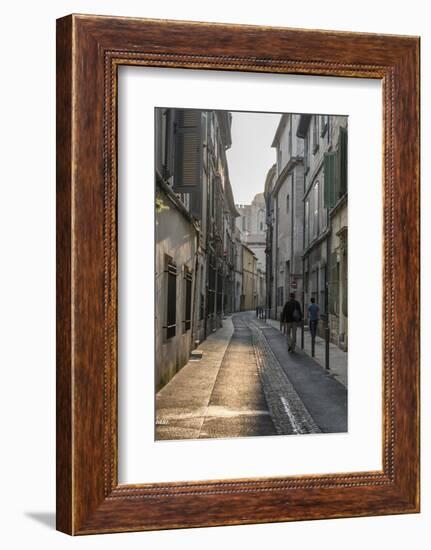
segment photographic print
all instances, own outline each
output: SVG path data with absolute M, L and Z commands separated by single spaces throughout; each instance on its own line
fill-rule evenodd
M 326 114 L 247 112 L 156 107 L 155 116 L 155 440 L 169 440 L 347 432 L 348 284 L 348 116 Z

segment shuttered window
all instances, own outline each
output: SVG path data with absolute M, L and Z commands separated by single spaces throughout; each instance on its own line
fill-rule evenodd
M 335 199 L 336 193 L 336 178 L 337 156 L 337 152 L 332 152 L 324 154 L 324 203 L 325 208 L 332 208 L 337 200 Z
M 304 167 L 306 174 L 309 170 L 310 166 L 310 131 L 308 130 L 305 136 L 304 141 Z
M 328 301 L 329 313 L 339 316 L 339 265 L 337 259 L 337 253 L 332 253 L 330 257 L 330 270 L 329 274 L 328 297 Z
M 308 197 L 305 203 L 305 246 L 308 246 L 310 241 L 310 201 Z
M 347 162 L 347 129 L 342 127 L 340 129 L 337 151 L 324 154 L 324 185 L 325 189 L 324 194 L 324 206 L 331 209 L 337 202 L 347 191 L 347 181 L 348 177 Z
M 347 252 L 345 252 L 343 259 L 343 269 L 342 292 L 342 309 L 343 315 L 348 316 L 348 267 Z
M 326 313 L 325 305 L 326 283 L 326 266 L 324 266 L 320 268 L 320 273 L 319 278 L 320 280 L 319 285 L 319 289 L 320 301 L 318 301 L 319 308 L 321 313 Z
M 214 314 L 215 299 L 216 277 L 216 273 L 215 269 L 213 256 L 211 256 L 209 264 L 208 281 L 208 315 Z
M 284 302 L 284 287 L 281 286 L 277 288 L 277 306 L 283 306 Z
M 217 309 L 217 313 L 221 313 L 222 311 L 222 307 L 223 301 L 222 303 L 223 287 L 223 279 L 221 271 L 218 271 L 217 274 L 217 305 L 216 303 Z
M 205 299 L 204 295 L 202 292 L 200 295 L 199 318 L 199 319 L 201 322 L 204 318 Z
M 203 160 L 202 147 L 203 138 L 202 133 L 202 115 L 201 111 L 195 110 L 185 110 L 179 109 L 175 111 L 175 160 L 174 183 L 173 190 L 177 193 L 201 193 Z
M 319 148 L 319 116 L 314 114 L 313 119 L 313 154 L 315 154 Z
M 192 275 L 188 268 L 185 266 L 184 277 L 185 290 L 184 313 L 184 331 L 188 331 L 191 327 L 192 293 Z
M 348 158 L 347 153 L 347 146 L 348 136 L 346 128 L 341 127 L 340 130 L 338 146 L 338 177 L 339 181 L 338 190 L 338 198 L 344 195 L 347 191 L 347 162 Z
M 176 289 L 177 269 L 175 265 L 170 261 L 168 261 L 166 270 L 165 272 L 167 276 L 167 299 L 166 306 L 167 304 L 166 317 L 166 338 L 169 339 L 175 336 L 176 332 L 176 302 L 177 294 Z

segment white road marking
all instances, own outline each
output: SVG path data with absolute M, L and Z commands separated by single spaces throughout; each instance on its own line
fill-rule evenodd
M 287 414 L 292 426 L 294 433 L 298 434 L 302 433 L 302 431 L 297 423 L 295 418 L 290 408 L 289 404 L 287 400 L 284 396 L 280 396 L 280 399 Z

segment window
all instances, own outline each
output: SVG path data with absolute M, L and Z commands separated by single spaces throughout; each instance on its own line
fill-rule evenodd
M 332 252 L 330 258 L 329 282 L 328 289 L 328 305 L 329 313 L 331 313 L 338 316 L 338 312 L 339 290 L 339 265 L 336 252 Z
M 222 306 L 223 286 L 223 278 L 220 269 L 217 273 L 217 305 L 216 303 L 217 309 L 217 313 L 222 313 Z
M 204 305 L 205 298 L 203 293 L 201 293 L 200 296 L 200 300 L 199 315 L 199 319 L 201 322 L 204 318 L 204 311 L 205 303 Z
M 277 306 L 283 306 L 283 301 L 284 287 L 281 286 L 277 288 Z
M 338 156 L 336 152 L 330 152 L 324 154 L 324 206 L 329 209 L 333 207 L 337 200 L 336 195 L 337 179 L 336 175 L 337 157 Z
M 317 303 L 318 299 L 318 271 L 319 270 L 315 269 L 311 272 L 311 296 L 315 298 Z
M 342 285 L 342 312 L 344 316 L 348 317 L 348 263 L 347 248 L 343 255 L 342 262 L 343 260 L 343 272 L 342 270 L 343 275 L 341 283 Z
M 309 215 L 310 208 L 310 202 L 308 197 L 305 203 L 305 246 L 308 246 L 310 239 L 310 213 Z
M 338 197 L 342 197 L 347 191 L 347 129 L 341 126 L 340 129 L 338 144 L 338 177 L 339 181 L 338 186 Z
M 321 115 L 320 117 L 321 135 L 323 138 L 328 130 L 328 124 L 329 116 L 327 115 Z
M 290 206 L 290 195 L 288 194 L 286 198 L 286 213 L 289 214 Z
M 326 313 L 325 309 L 325 305 L 326 283 L 326 266 L 322 266 L 320 269 L 320 301 L 318 305 L 319 305 L 320 311 L 322 313 Z
M 175 111 L 175 161 L 174 184 L 173 192 L 178 193 L 194 193 L 201 194 L 203 153 L 202 144 L 203 140 L 202 127 L 202 119 L 201 112 L 196 110 L 186 110 L 180 109 Z
M 214 313 L 215 298 L 215 294 L 216 274 L 214 263 L 214 257 L 211 255 L 209 263 L 209 268 L 208 291 L 208 316 Z
M 292 116 L 290 116 L 289 123 L 289 127 L 288 144 L 288 148 L 289 156 L 292 156 Z
M 320 232 L 324 231 L 327 225 L 327 212 L 325 207 L 324 206 L 324 182 L 320 181 L 319 192 L 319 228 Z
M 332 208 L 347 191 L 347 129 L 340 127 L 340 131 L 337 150 L 329 153 L 325 153 L 324 158 L 325 203 L 325 207 Z
M 190 330 L 191 326 L 192 292 L 192 275 L 189 269 L 185 265 L 184 272 L 185 293 L 184 308 L 184 332 Z
M 319 147 L 319 118 L 316 114 L 313 118 L 313 153 L 314 155 L 317 151 Z
M 312 236 L 314 240 L 319 234 L 319 183 L 318 181 L 314 184 L 313 191 L 313 208 L 312 225 L 313 227 L 312 232 Z
M 310 160 L 309 156 L 310 146 L 309 140 L 310 142 L 310 134 L 308 130 L 307 133 L 304 139 L 304 165 L 305 173 L 307 173 L 310 167 Z
M 176 288 L 177 268 L 170 257 L 166 257 L 167 266 L 165 272 L 167 276 L 167 291 L 166 314 L 166 338 L 169 339 L 175 336 L 176 332 L 176 305 L 177 293 Z

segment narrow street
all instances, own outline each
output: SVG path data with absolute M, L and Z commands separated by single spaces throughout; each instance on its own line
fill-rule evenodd
M 191 359 L 156 395 L 156 440 L 219 438 L 310 433 L 330 433 L 347 431 L 347 388 L 325 370 L 319 364 L 298 348 L 294 354 L 288 354 L 285 336 L 272 324 L 259 321 L 252 311 L 234 314 L 223 321 L 223 327 L 208 337 L 198 348 L 203 356 Z

